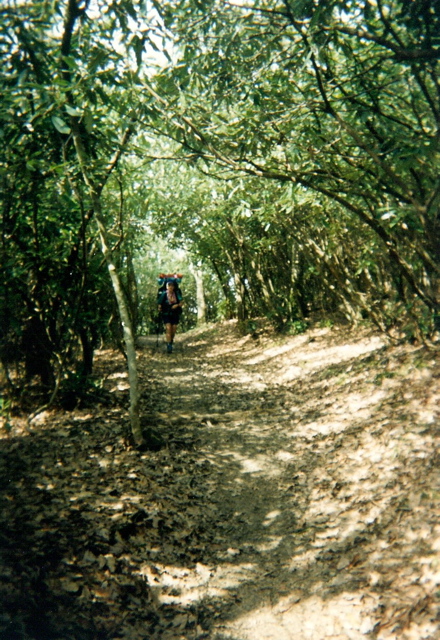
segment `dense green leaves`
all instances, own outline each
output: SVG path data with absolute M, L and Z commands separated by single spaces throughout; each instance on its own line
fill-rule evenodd
M 9 380 L 11 386 L 19 386 L 37 374 L 48 390 L 55 390 L 61 385 L 68 369 L 76 369 L 79 376 L 90 374 L 94 349 L 108 332 L 109 319 L 116 314 L 100 255 L 97 251 L 93 222 L 95 207 L 89 186 L 80 171 L 81 163 L 86 160 L 90 179 L 100 191 L 115 167 L 134 121 L 133 89 L 134 39 L 140 7 L 132 2 L 94 3 L 72 1 L 51 3 L 30 2 L 22 3 L 9 2 L 3 7 L 0 39 L 2 99 L 0 109 L 2 144 L 0 152 L 0 177 L 2 184 L 1 306 L 2 328 L 1 356 L 5 371 L 9 372 L 14 361 L 20 366 Z M 120 212 L 120 197 L 110 201 L 106 214 L 110 228 Z M 75 134 L 81 139 L 84 156 L 79 158 L 74 143 Z M 118 234 L 112 237 L 116 248 L 121 239 Z
M 386 5 L 373 2 L 360 6 L 355 2 L 312 3 L 267 1 L 236 5 L 219 1 L 201 5 L 188 0 L 178 3 L 169 24 L 182 55 L 179 63 L 163 73 L 157 84 L 165 94 L 173 83 L 180 93 L 186 119 L 172 133 L 205 172 L 212 162 L 217 165 L 216 174 L 230 180 L 231 192 L 242 174 L 293 186 L 292 199 L 303 193 L 314 194 L 315 210 L 325 209 L 332 227 L 354 248 L 367 239 L 375 256 L 371 261 L 382 264 L 385 271 L 380 284 L 368 270 L 369 290 L 376 287 L 378 299 L 391 297 L 411 309 L 414 296 L 438 314 L 439 240 L 438 124 L 440 120 L 438 70 L 439 46 L 438 38 L 439 16 L 434 1 L 409 6 L 397 0 Z M 358 308 L 363 294 L 355 280 L 341 290 Z M 333 275 L 338 291 L 347 279 L 341 264 Z M 316 213 L 308 231 L 313 245 L 320 223 Z M 281 201 L 279 219 L 289 223 L 289 205 Z M 352 218 L 353 237 L 346 237 L 347 215 Z M 240 266 L 237 283 L 249 278 Z M 362 314 L 373 306 L 364 300 Z M 266 186 L 253 186 L 261 195 Z M 302 249 L 308 246 L 307 236 L 302 239 Z
M 138 228 L 145 227 L 164 237 L 168 248 L 184 247 L 198 265 L 204 264 L 206 278 L 215 277 L 224 298 L 222 313 L 245 318 L 265 314 L 281 327 L 315 314 L 372 318 L 383 330 L 421 317 L 424 331 L 431 331 L 439 308 L 440 239 L 439 126 L 439 7 L 435 0 L 358 3 L 354 1 L 258 0 L 237 3 L 213 0 L 59 2 L 4 2 L 1 27 L 0 177 L 2 185 L 2 360 L 8 370 L 13 352 L 50 387 L 82 350 L 82 368 L 90 370 L 92 351 L 113 311 L 95 242 L 96 197 L 109 234 L 108 242 L 114 264 L 120 269 L 132 321 L 140 323 L 137 264 Z M 209 312 L 214 319 L 219 298 L 216 289 Z M 39 336 L 37 348 L 25 341 L 29 332 Z M 39 372 L 32 363 L 37 352 L 44 354 Z

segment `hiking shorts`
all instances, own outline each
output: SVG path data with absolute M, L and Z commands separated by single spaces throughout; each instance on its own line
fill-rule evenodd
M 180 320 L 180 318 L 182 311 L 180 307 L 178 310 L 171 310 L 170 312 L 164 313 L 163 312 L 162 317 L 164 324 L 178 325 Z

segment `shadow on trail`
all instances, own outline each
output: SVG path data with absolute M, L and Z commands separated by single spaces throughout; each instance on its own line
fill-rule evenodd
M 400 390 L 378 388 L 376 367 L 383 352 L 330 364 L 287 385 L 266 384 L 238 362 L 204 358 L 204 349 L 182 345 L 171 358 L 159 350 L 147 357 L 149 345 L 140 354 L 140 362 L 156 371 L 148 411 L 168 444 L 162 450 L 148 453 L 130 449 L 124 442 L 124 412 L 57 416 L 56 420 L 30 435 L 1 441 L 0 478 L 4 488 L 0 504 L 1 593 L 0 638 L 4 640 L 194 640 L 230 638 L 237 640 L 324 638 L 333 634 L 352 639 L 372 637 L 379 627 L 375 613 L 379 603 L 384 612 L 402 574 L 412 586 L 412 618 L 416 618 L 415 604 L 427 596 L 420 591 L 414 597 L 421 559 L 433 553 L 429 535 L 417 536 L 421 528 L 433 528 L 431 494 L 411 503 L 422 482 L 435 485 L 436 453 L 427 441 L 435 435 L 435 425 L 411 424 L 422 430 L 427 447 L 422 456 L 401 425 L 407 413 L 399 408 Z M 301 635 L 314 616 L 316 636 Z M 347 368 L 369 379 L 345 380 Z M 354 396 L 360 410 L 346 415 Z M 407 624 L 404 614 L 392 622 L 396 626 Z M 433 603 L 425 602 L 425 613 Z
M 407 506 L 408 494 L 435 479 L 437 454 L 428 442 L 436 437 L 436 426 L 415 420 L 409 408 L 402 405 L 402 388 L 381 388 L 382 380 L 394 377 L 386 371 L 387 351 L 382 347 L 350 359 L 345 350 L 343 362 L 328 364 L 293 381 L 288 386 L 272 384 L 256 389 L 255 379 L 243 385 L 237 383 L 244 367 L 231 359 L 230 382 L 225 382 L 224 361 L 218 364 L 213 357 L 203 377 L 203 395 L 196 381 L 206 363 L 197 358 L 200 349 L 187 349 L 186 356 L 196 356 L 195 364 L 185 357 L 169 364 L 164 374 L 166 384 L 173 380 L 179 410 L 199 420 L 200 452 L 212 467 L 206 479 L 207 497 L 204 505 L 213 510 L 211 539 L 200 559 L 210 568 L 211 578 L 193 588 L 181 581 L 182 594 L 167 598 L 167 578 L 160 584 L 162 603 L 197 600 L 218 629 L 238 620 L 245 638 L 323 638 L 346 633 L 346 638 L 369 637 L 384 624 L 403 628 L 411 622 L 414 595 L 401 599 L 402 611 L 394 620 L 392 611 L 394 592 L 405 582 L 413 586 L 418 583 L 420 559 L 434 552 L 426 535 L 415 543 L 415 531 L 424 527 L 434 531 L 431 496 L 418 503 L 416 512 Z M 422 610 L 426 605 L 426 594 L 421 588 L 414 597 Z M 257 629 L 251 620 L 260 616 L 267 628 Z M 419 445 L 408 444 L 414 433 L 420 433 Z M 308 617 L 321 617 L 312 631 Z M 179 579 L 171 580 L 171 589 L 178 589 Z M 283 625 L 282 620 L 289 620 L 292 635 Z M 161 567 L 161 571 L 172 576 L 172 568 Z M 304 624 L 309 630 L 302 636 Z

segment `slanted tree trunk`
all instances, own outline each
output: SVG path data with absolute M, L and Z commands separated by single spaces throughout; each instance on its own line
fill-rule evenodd
M 133 260 L 133 254 L 130 240 L 130 245 L 126 251 L 125 255 L 127 274 L 126 297 L 134 332 L 136 335 L 139 322 L 139 296 L 137 283 Z
M 107 232 L 101 205 L 101 196 L 102 186 L 95 183 L 88 172 L 88 159 L 76 121 L 72 117 L 72 134 L 84 181 L 88 188 L 98 228 L 102 251 L 107 265 L 116 299 L 123 330 L 127 359 L 130 393 L 130 420 L 132 435 L 137 446 L 143 443 L 143 439 L 139 413 L 139 391 L 134 332 L 131 319 L 120 278 L 115 264 L 107 237 Z M 125 142 L 128 140 L 129 132 L 127 132 Z M 116 160 L 110 167 L 115 166 Z M 125 145 L 123 141 L 121 148 Z
M 211 264 L 213 269 L 216 274 L 224 296 L 227 306 L 228 319 L 234 318 L 236 314 L 234 310 L 234 299 L 229 282 L 227 281 L 229 280 L 228 275 L 223 272 L 220 268 L 216 260 L 211 258 Z
M 134 440 L 137 445 L 142 444 L 143 440 L 139 414 L 139 395 L 135 345 L 132 323 L 120 278 L 115 264 L 107 237 L 107 232 L 101 204 L 101 196 L 105 183 L 116 166 L 121 155 L 125 149 L 132 132 L 132 126 L 128 127 L 114 156 L 110 161 L 101 179 L 94 178 L 90 168 L 93 164 L 84 144 L 77 115 L 71 115 L 70 120 L 72 137 L 82 176 L 90 197 L 93 211 L 98 227 L 102 251 L 106 261 L 117 302 L 123 333 L 126 350 L 130 391 L 130 419 L 131 429 Z M 61 53 L 64 58 L 72 54 L 71 47 L 75 24 L 85 9 L 77 0 L 69 0 L 66 11 L 61 49 Z M 71 78 L 71 71 L 63 58 L 62 65 L 62 73 L 64 81 L 70 84 Z M 76 106 L 72 93 L 68 90 L 66 97 L 72 108 Z
M 119 313 L 123 329 L 124 342 L 126 350 L 130 392 L 130 409 L 129 407 L 131 429 L 133 437 L 137 445 L 142 444 L 143 440 L 142 431 L 140 424 L 139 405 L 140 399 L 134 334 L 131 320 L 121 283 L 120 278 L 112 257 L 112 253 L 107 242 L 106 230 L 101 211 L 100 198 L 94 204 L 96 220 L 98 224 L 100 238 L 102 251 L 106 261 L 118 306 Z

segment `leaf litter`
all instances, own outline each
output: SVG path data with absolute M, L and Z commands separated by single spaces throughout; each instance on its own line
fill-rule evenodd
M 131 445 L 127 429 L 128 393 L 124 384 L 124 360 L 109 350 L 98 353 L 96 374 L 105 380 L 106 393 L 85 409 L 45 411 L 27 431 L 22 417 L 13 418 L 1 433 L 0 476 L 3 487 L 0 515 L 0 637 L 4 640 L 271 640 L 338 640 L 366 638 L 381 640 L 433 640 L 440 637 L 440 540 L 438 455 L 440 374 L 436 351 L 409 345 L 392 346 L 370 332 L 317 329 L 296 337 L 280 337 L 262 329 L 256 338 L 240 336 L 234 322 L 182 334 L 171 357 L 148 337 L 139 341 L 143 425 L 157 437 L 151 450 L 138 450 Z

